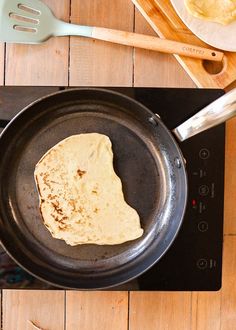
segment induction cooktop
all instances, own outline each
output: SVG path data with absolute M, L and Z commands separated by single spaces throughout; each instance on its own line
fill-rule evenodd
M 225 125 L 222 124 L 179 144 L 185 158 L 188 177 L 189 191 L 187 207 L 183 223 L 180 232 L 171 247 L 158 263 L 138 278 L 121 286 L 112 288 L 112 290 L 157 290 L 212 291 L 221 289 L 223 228 L 224 174 L 225 136 Z M 169 129 L 173 129 L 208 104 L 219 97 L 224 93 L 222 90 L 212 89 L 139 88 L 110 88 L 129 96 L 142 103 L 159 116 Z M 0 123 L 1 129 L 24 107 L 35 100 L 58 90 L 64 89 L 64 87 L 0 87 Z M 0 289 L 55 289 L 48 284 L 37 279 L 17 265 L 0 246 Z

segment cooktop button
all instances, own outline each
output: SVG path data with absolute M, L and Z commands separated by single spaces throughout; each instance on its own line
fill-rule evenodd
M 202 270 L 207 268 L 208 264 L 207 260 L 205 259 L 199 259 L 197 262 L 197 267 Z
M 202 221 L 198 223 L 198 230 L 201 232 L 206 232 L 208 229 L 208 223 L 206 221 Z
M 199 214 L 202 214 L 206 209 L 206 205 L 201 201 L 199 203 Z
M 200 195 L 203 196 L 207 196 L 209 192 L 209 187 L 206 185 L 202 185 L 198 188 L 200 189 L 198 190 Z
M 208 149 L 204 148 L 202 149 L 201 149 L 199 153 L 199 157 L 202 159 L 208 159 L 210 156 L 210 151 Z

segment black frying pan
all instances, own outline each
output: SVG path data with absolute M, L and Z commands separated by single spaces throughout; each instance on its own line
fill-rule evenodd
M 11 256 L 24 268 L 39 278 L 59 287 L 85 289 L 97 289 L 115 286 L 128 281 L 142 274 L 162 257 L 174 240 L 180 228 L 184 215 L 187 197 L 187 183 L 184 159 L 173 136 L 157 116 L 141 104 L 121 94 L 103 89 L 72 89 L 52 94 L 33 103 L 19 113 L 11 122 L 2 133 L 0 139 L 1 158 L 0 163 L 0 236 L 2 244 Z M 81 245 L 74 247 L 69 246 L 62 241 L 53 238 L 44 226 L 40 215 L 38 198 L 33 175 L 35 165 L 44 153 L 61 140 L 72 134 L 96 132 L 108 135 L 113 145 L 115 171 L 121 178 L 126 201 L 137 210 L 140 216 L 144 234 L 140 239 L 115 246 Z M 225 119 L 234 115 L 236 98 L 234 90 L 203 110 L 208 113 L 208 118 L 219 115 L 217 123 L 225 120 L 221 114 L 223 108 L 229 108 Z M 181 141 L 200 131 L 206 126 L 206 117 L 197 115 L 174 131 Z M 213 126 L 213 120 L 208 126 Z M 216 110 L 212 116 L 212 109 Z

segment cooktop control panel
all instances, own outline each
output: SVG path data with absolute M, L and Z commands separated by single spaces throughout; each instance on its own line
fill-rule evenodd
M 224 171 L 225 129 L 225 125 L 221 125 L 195 136 L 179 144 L 186 160 L 186 167 L 188 175 L 188 201 L 183 224 L 179 233 L 174 243 L 164 257 L 148 272 L 140 277 L 139 281 L 141 289 L 150 290 L 216 290 L 221 288 L 222 248 L 223 233 Z M 154 112 L 158 111 L 159 115 L 171 130 L 216 98 L 222 95 L 222 91 L 216 90 L 209 91 L 197 90 L 170 90 L 159 90 L 152 99 L 152 105 L 148 101 L 148 105 Z M 139 100 L 144 102 L 145 92 Z

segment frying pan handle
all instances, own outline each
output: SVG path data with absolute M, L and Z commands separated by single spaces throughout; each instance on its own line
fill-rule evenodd
M 173 130 L 173 132 L 181 142 L 199 133 L 226 121 L 232 117 L 236 116 L 236 88 L 235 88 L 215 101 L 204 108 L 199 112 L 189 119 Z
M 10 121 L 8 120 L 0 120 L 0 128 L 5 128 Z

